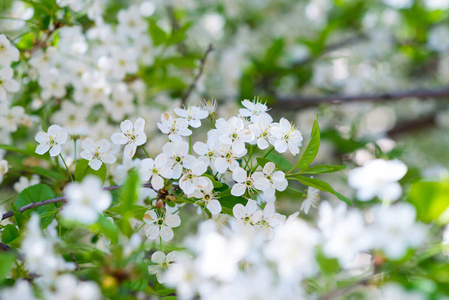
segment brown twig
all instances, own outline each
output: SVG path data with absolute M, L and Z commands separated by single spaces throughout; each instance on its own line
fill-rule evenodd
M 343 95 L 317 96 L 302 96 L 279 98 L 277 102 L 272 107 L 281 110 L 304 109 L 302 108 L 315 107 L 324 104 L 338 104 L 354 102 L 384 101 L 397 100 L 408 98 L 431 99 L 449 98 L 449 87 L 442 87 L 444 88 L 432 89 L 426 89 L 396 92 L 398 91 L 377 94 Z
M 388 131 L 387 134 L 388 137 L 393 138 L 412 132 L 418 131 L 436 126 L 437 125 L 436 116 L 437 115 L 432 115 L 428 116 L 412 120 L 400 123 Z
M 67 199 L 64 197 L 59 197 L 55 198 L 39 202 L 33 202 L 27 205 L 23 206 L 17 209 L 21 213 L 22 213 L 27 210 L 46 205 L 54 203 L 66 203 Z M 104 187 L 103 190 L 110 191 L 119 189 L 122 187 L 119 185 L 113 185 L 115 186 Z M 3 220 L 10 217 L 14 215 L 14 211 L 9 211 L 4 214 L 3 215 L 1 220 Z M 142 185 L 144 187 L 152 188 L 151 183 L 147 183 Z
M 332 44 L 330 44 L 323 49 L 318 55 L 312 56 L 307 57 L 302 60 L 297 61 L 293 63 L 291 67 L 293 68 L 297 68 L 312 62 L 318 58 L 328 53 L 335 51 L 344 47 L 349 46 L 368 40 L 368 36 L 363 33 L 361 33 L 356 35 Z
M 209 45 L 201 60 L 200 61 L 200 65 L 198 73 L 195 77 L 189 88 L 182 98 L 182 104 L 185 105 L 189 97 L 196 85 L 203 72 L 207 58 L 210 52 L 213 51 L 213 47 L 212 44 L 209 44 Z
M 81 268 L 77 262 L 75 255 L 72 251 L 71 253 L 72 261 L 74 262 L 76 270 L 81 270 Z
M 65 25 L 63 22 L 56 21 L 54 24 L 54 28 L 50 30 L 48 30 L 45 36 L 41 39 L 35 42 L 33 47 L 29 50 L 28 51 L 29 55 L 33 54 L 37 49 L 41 48 L 45 48 L 47 45 L 47 43 L 50 38 L 55 31 Z

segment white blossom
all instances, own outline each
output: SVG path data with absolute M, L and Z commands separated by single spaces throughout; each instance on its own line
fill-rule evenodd
M 173 170 L 169 167 L 167 155 L 161 152 L 154 160 L 150 158 L 143 159 L 140 164 L 140 173 L 143 181 L 150 181 L 153 188 L 157 190 L 161 189 L 164 185 L 164 178 L 172 178 L 173 174 Z
M 199 128 L 201 125 L 201 120 L 206 118 L 209 116 L 208 112 L 196 106 L 190 106 L 184 109 L 179 108 L 175 108 L 175 113 L 180 117 L 185 119 L 191 127 L 195 128 Z
M 257 100 L 253 101 L 247 100 L 246 99 L 241 102 L 242 104 L 245 108 L 239 110 L 240 115 L 244 117 L 248 117 L 251 118 L 251 121 L 254 122 L 255 118 L 260 115 L 265 113 L 268 109 L 266 105 L 262 103 Z
M 222 211 L 222 207 L 220 203 L 217 199 L 214 192 L 214 188 L 213 184 L 211 180 L 208 180 L 207 184 L 204 188 L 198 189 L 197 189 L 189 196 L 194 197 L 200 199 L 199 202 L 203 202 L 208 210 L 210 211 L 212 215 L 214 215 L 218 214 Z
M 40 178 L 37 174 L 33 174 L 29 180 L 27 177 L 23 176 L 20 177 L 18 182 L 14 183 L 13 187 L 16 192 L 19 193 L 23 191 L 25 189 L 29 187 L 40 183 Z M 1 170 L 0 172 L 1 174 Z
M 235 196 L 242 196 L 247 190 L 249 194 L 253 192 L 257 189 L 260 190 L 264 190 L 270 184 L 268 179 L 264 176 L 258 176 L 254 177 L 254 175 L 247 175 L 247 173 L 244 169 L 240 167 L 236 167 L 233 171 L 233 178 L 237 183 L 233 186 L 231 190 L 231 194 Z
M 4 68 L 0 68 L 0 102 L 6 102 L 7 100 L 8 95 L 15 93 L 19 91 L 20 86 L 19 82 L 13 79 L 14 72 L 12 68 L 8 67 L 2 67 Z
M 183 168 L 191 169 L 194 165 L 196 161 L 196 158 L 188 153 L 189 149 L 189 144 L 183 140 L 179 142 L 174 142 L 168 143 L 163 146 L 162 151 L 168 158 L 168 165 L 172 168 L 173 172 L 173 179 L 177 179 L 181 177 Z
M 188 127 L 189 124 L 187 120 L 182 118 L 175 118 L 172 114 L 164 113 L 161 117 L 161 123 L 157 123 L 158 127 L 162 133 L 167 134 L 169 139 L 174 142 L 178 142 L 182 140 L 182 136 L 191 136 L 192 132 Z
M 156 274 L 157 279 L 159 283 L 164 283 L 164 278 L 163 276 L 164 272 L 168 270 L 174 262 L 182 256 L 182 254 L 181 253 L 177 251 L 173 251 L 165 255 L 165 253 L 161 251 L 156 251 L 151 257 L 151 262 L 155 264 L 148 267 L 149 274 Z
M 147 138 L 144 132 L 145 121 L 141 118 L 138 118 L 133 125 L 131 121 L 127 120 L 121 122 L 120 127 L 122 132 L 114 133 L 111 137 L 112 142 L 115 144 L 126 144 L 124 151 L 124 156 L 132 158 L 136 152 L 137 146 L 141 146 L 146 142 Z
M 5 160 L 0 160 L 0 185 L 3 182 L 4 176 L 8 171 L 9 169 L 8 162 Z
M 271 128 L 271 133 L 272 137 L 270 142 L 275 148 L 279 153 L 283 153 L 289 150 L 293 155 L 297 155 L 299 152 L 299 148 L 302 144 L 303 138 L 300 131 L 295 128 L 287 119 L 281 118 L 279 124 L 275 125 Z
M 262 172 L 255 172 L 252 176 L 256 182 L 262 181 L 264 183 L 260 187 L 267 196 L 273 196 L 276 190 L 283 191 L 287 188 L 288 182 L 285 178 L 285 173 L 281 171 L 276 171 L 276 165 L 272 162 L 267 162 L 263 168 Z
M 103 162 L 108 164 L 112 164 L 116 161 L 116 157 L 110 153 L 111 151 L 110 143 L 105 139 L 99 141 L 95 141 L 90 138 L 86 138 L 82 143 L 83 150 L 80 154 L 81 157 L 89 161 L 89 166 L 95 170 L 99 170 Z
M 172 228 L 178 227 L 181 223 L 180 217 L 176 214 L 170 213 L 167 209 L 166 214 L 158 213 L 154 210 L 149 210 L 144 214 L 143 220 L 146 224 L 145 225 L 145 232 L 146 236 L 150 239 L 156 239 L 160 237 L 164 241 L 168 241 L 172 239 L 174 234 Z
M 41 155 L 45 153 L 50 150 L 50 155 L 55 156 L 59 155 L 61 151 L 61 145 L 65 144 L 68 138 L 68 134 L 58 125 L 51 125 L 48 129 L 47 133 L 43 131 L 37 133 L 35 139 L 39 144 L 36 149 L 36 153 Z

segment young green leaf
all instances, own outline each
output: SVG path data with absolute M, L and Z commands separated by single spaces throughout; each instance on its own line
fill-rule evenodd
M 85 176 L 86 177 L 88 175 L 92 175 L 96 176 L 101 179 L 103 183 L 105 182 L 106 178 L 107 172 L 105 164 L 102 164 L 99 170 L 94 170 L 87 164 L 90 163 L 86 160 L 82 159 L 82 160 L 78 161 L 75 170 L 75 179 L 77 182 L 81 182 Z
M 311 163 L 312 163 L 316 156 L 318 152 L 320 144 L 320 130 L 318 122 L 318 117 L 317 117 L 313 124 L 311 135 L 311 139 L 308 145 L 304 151 L 302 155 L 296 164 L 294 168 L 298 168 L 302 170 L 307 169 L 308 169 Z
M 12 267 L 16 257 L 15 256 L 14 254 L 10 253 L 0 253 L 0 281 L 2 281 L 9 273 Z
M 344 196 L 337 192 L 327 183 L 319 179 L 302 176 L 301 176 L 294 177 L 303 184 L 307 186 L 310 186 L 326 192 L 328 192 L 334 195 L 340 200 L 344 202 L 350 206 L 352 205 L 350 200 Z
M 301 174 L 319 174 L 326 173 L 337 172 L 341 170 L 346 169 L 346 166 L 344 165 L 335 165 L 337 166 L 329 165 L 319 165 L 303 170 L 302 170 L 298 173 Z
M 152 38 L 154 46 L 158 46 L 165 42 L 167 38 L 167 35 L 164 30 L 163 30 L 157 25 L 155 21 L 151 20 L 149 23 L 149 28 L 150 34 Z
M 1 241 L 5 244 L 9 244 L 19 237 L 19 231 L 16 227 L 16 226 L 11 224 L 7 224 L 3 230 L 2 233 Z

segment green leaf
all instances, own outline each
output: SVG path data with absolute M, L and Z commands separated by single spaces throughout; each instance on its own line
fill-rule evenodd
M 425 182 L 421 181 L 413 184 L 408 195 L 408 201 L 412 203 L 415 207 L 417 212 L 417 218 L 422 221 L 426 222 L 437 221 L 440 223 L 445 224 L 449 223 L 449 212 L 446 211 L 449 207 L 449 182 L 445 181 L 439 182 Z
M 34 33 L 30 32 L 28 32 L 22 36 L 20 40 L 17 44 L 16 46 L 18 49 L 23 51 L 31 49 L 34 45 L 35 36 Z
M 0 253 L 0 281 L 4 280 L 11 270 L 14 262 L 15 260 L 15 255 L 11 253 Z
M 14 203 L 11 203 L 11 208 L 14 214 L 14 216 L 16 220 L 18 226 L 21 230 L 23 228 L 29 218 L 26 217 L 22 214 L 19 211 Z
M 89 161 L 83 159 L 79 161 L 78 161 L 76 165 L 75 172 L 75 179 L 77 182 L 81 182 L 87 175 L 92 175 L 96 176 L 101 179 L 103 183 L 105 182 L 107 173 L 106 167 L 104 163 L 103 163 L 98 171 L 94 170 L 89 166 L 88 165 Z
M 222 183 L 218 181 L 212 176 L 208 174 L 203 174 L 203 176 L 207 177 L 212 181 L 214 189 L 215 188 L 219 188 L 223 186 L 223 183 Z
M 2 233 L 2 237 L 1 239 L 3 244 L 9 244 L 19 237 L 20 236 L 19 231 L 16 227 L 16 226 L 11 224 L 7 224 L 3 230 Z
M 110 240 L 112 244 L 116 244 L 118 241 L 118 237 L 119 231 L 117 227 L 114 223 L 114 222 L 108 219 L 103 215 L 100 215 L 98 221 L 97 219 L 97 223 L 101 232 Z
M 292 168 L 292 166 L 290 162 L 282 156 L 279 155 L 274 153 L 269 153 L 265 158 L 261 157 L 257 159 L 258 164 L 263 167 L 266 163 L 271 162 L 275 163 L 276 167 L 281 170 L 288 170 Z
M 33 167 L 32 169 L 34 170 L 36 174 L 46 177 L 58 180 L 66 180 L 66 176 L 65 176 L 58 172 L 53 170 L 40 167 Z
M 122 215 L 122 219 L 119 223 L 121 231 L 129 237 L 134 233 L 128 221 L 134 215 L 133 211 L 134 205 L 138 198 L 138 194 L 140 186 L 140 182 L 139 175 L 137 170 L 133 169 L 129 174 L 123 186 L 120 191 L 120 197 L 121 201 L 120 208 L 120 214 Z
M 158 46 L 165 42 L 167 38 L 167 34 L 157 25 L 155 21 L 151 20 L 149 23 L 149 28 L 150 34 L 152 38 L 154 46 Z
M 298 173 L 303 174 L 319 174 L 326 173 L 337 172 L 341 170 L 346 169 L 346 166 L 344 165 L 335 165 L 337 166 L 329 165 L 319 165 L 303 170 L 302 170 Z
M 52 189 L 48 186 L 44 184 L 38 184 L 27 188 L 20 193 L 16 201 L 16 205 L 20 208 L 33 202 L 39 202 L 55 198 L 55 195 Z M 56 207 L 54 203 L 38 207 L 25 211 L 21 214 L 28 218 L 29 218 L 32 212 L 37 212 L 41 218 L 40 221 L 42 228 L 46 228 L 53 220 L 54 216 L 57 212 Z
M 237 197 L 232 195 L 228 195 L 223 197 L 219 195 L 219 199 L 218 199 L 222 207 L 222 211 L 227 214 L 232 216 L 233 214 L 232 210 L 235 205 L 241 203 L 239 204 L 246 205 L 248 201 L 248 200 L 243 197 Z
M 304 169 L 308 169 L 311 163 L 312 163 L 316 156 L 318 152 L 320 144 L 320 130 L 318 122 L 318 117 L 317 117 L 313 124 L 311 135 L 311 139 L 307 147 L 303 153 L 301 157 L 296 164 L 294 168 L 298 168 L 302 170 Z
M 34 152 L 35 151 L 26 150 L 15 147 L 11 145 L 0 144 L 0 149 L 3 149 L 10 152 L 14 152 L 22 154 L 29 156 L 32 156 L 47 160 L 51 160 L 50 159 L 47 155 L 40 155 Z
M 302 176 L 300 176 L 294 177 L 303 184 L 307 186 L 313 187 L 320 190 L 327 192 L 328 192 L 334 195 L 340 200 L 344 202 L 350 206 L 352 205 L 350 200 L 341 194 L 337 192 L 327 183 L 319 179 Z

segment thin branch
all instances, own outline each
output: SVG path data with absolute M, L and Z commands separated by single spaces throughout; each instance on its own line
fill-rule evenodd
M 318 55 L 306 57 L 306 58 L 293 63 L 291 67 L 293 68 L 297 68 L 312 62 L 318 58 L 326 54 L 337 50 L 345 47 L 350 46 L 357 44 L 361 42 L 367 41 L 369 37 L 365 34 L 363 33 L 359 33 L 361 34 L 358 34 L 348 38 L 332 44 L 327 45 Z
M 39 202 L 33 202 L 17 209 L 21 214 L 25 211 L 38 207 L 54 203 L 66 203 L 67 199 L 64 197 L 59 197 L 55 198 Z M 119 185 L 112 185 L 114 186 L 104 187 L 103 190 L 110 191 L 116 190 L 121 188 L 121 186 Z M 14 215 L 14 211 L 9 211 L 4 214 L 3 215 L 1 220 L 3 220 L 10 217 Z M 143 187 L 152 188 L 151 183 L 147 183 L 142 185 Z
M 273 107 L 279 110 L 285 110 L 300 109 L 318 106 L 322 104 L 338 104 L 354 102 L 384 101 L 399 100 L 407 98 L 432 99 L 449 98 L 449 87 L 442 87 L 444 88 L 432 89 L 427 89 L 404 91 L 397 92 L 397 91 L 375 94 L 347 95 L 314 96 L 307 96 L 285 97 L 286 98 L 279 97 Z
M 72 261 L 74 262 L 76 270 L 81 270 L 81 268 L 77 262 L 75 255 L 72 251 L 71 253 Z
M 48 30 L 47 34 L 41 39 L 40 40 L 35 42 L 34 46 L 29 50 L 28 51 L 30 55 L 40 48 L 45 48 L 47 45 L 47 43 L 50 39 L 53 33 L 58 29 L 64 26 L 65 25 L 63 22 L 59 22 L 59 21 L 54 23 L 54 28 L 50 30 Z
M 400 123 L 388 131 L 387 134 L 388 137 L 393 138 L 412 132 L 419 131 L 433 127 L 437 125 L 436 116 L 436 114 L 432 115 L 430 115 L 425 117 L 419 118 L 412 120 Z
M 207 58 L 209 54 L 209 53 L 213 51 L 213 47 L 212 44 L 209 44 L 209 45 L 201 60 L 200 61 L 200 65 L 198 73 L 195 77 L 189 88 L 182 98 L 182 104 L 185 105 L 189 97 L 196 85 L 203 72 Z

